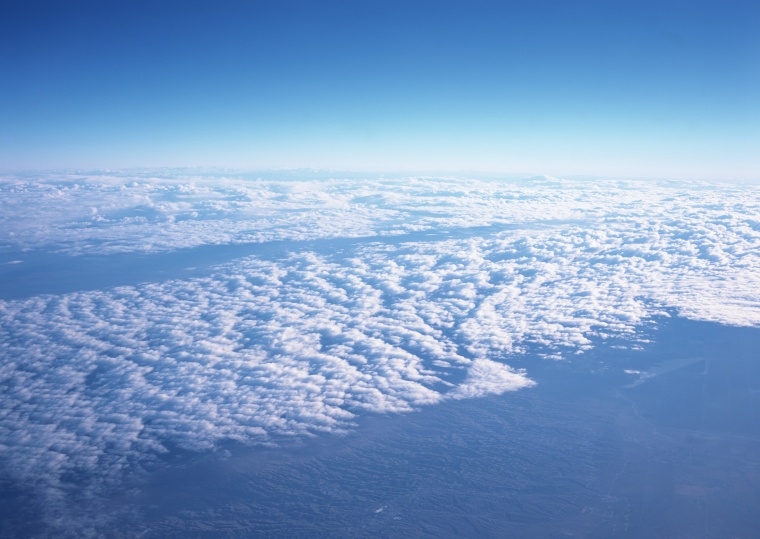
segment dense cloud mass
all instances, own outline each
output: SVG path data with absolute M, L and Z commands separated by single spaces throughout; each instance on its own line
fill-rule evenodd
M 276 256 L 245 256 L 212 266 L 203 276 L 0 301 L 1 400 L 0 453 L 3 475 L 46 498 L 53 519 L 62 510 L 72 478 L 81 478 L 93 494 L 172 448 L 211 450 L 226 441 L 269 444 L 278 437 L 350 430 L 359 413 L 406 412 L 449 399 L 473 398 L 532 386 L 530 372 L 509 368 L 510 359 L 532 350 L 536 361 L 559 359 L 587 351 L 599 339 L 624 336 L 633 344 L 641 323 L 670 309 L 690 318 L 740 325 L 760 325 L 760 189 L 752 185 L 715 185 L 703 183 L 579 182 L 540 178 L 510 182 L 500 181 L 413 179 L 274 181 L 210 177 L 96 177 L 5 178 L 0 184 L 0 225 L 8 261 L 22 264 L 25 251 L 73 255 L 159 252 L 199 246 L 286 240 L 293 243 Z

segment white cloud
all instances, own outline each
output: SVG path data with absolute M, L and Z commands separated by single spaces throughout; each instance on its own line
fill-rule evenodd
M 404 412 L 445 400 L 476 397 L 532 386 L 529 373 L 509 368 L 510 359 L 531 350 L 552 358 L 574 357 L 605 337 L 624 335 L 635 341 L 638 327 L 669 308 L 691 318 L 741 325 L 760 325 L 760 189 L 751 185 L 604 183 L 555 181 L 550 189 L 542 182 L 440 181 L 429 179 L 306 182 L 98 177 L 31 181 L 10 179 L 0 182 L 0 224 L 14 261 L 24 259 L 23 248 L 81 253 L 166 250 L 210 243 L 374 236 L 373 240 L 351 245 L 338 241 L 271 258 L 246 257 L 217 267 L 205 277 L 0 302 L 0 381 L 7 390 L 0 397 L 0 455 L 6 475 L 47 495 L 52 519 L 65 507 L 63 493 L 72 474 L 87 477 L 92 491 L 117 482 L 169 447 L 208 451 L 226 440 L 264 444 L 274 436 L 346 431 L 361 413 Z
M 468 371 L 465 381 L 447 395 L 454 399 L 481 397 L 490 394 L 500 394 L 506 391 L 511 391 L 532 386 L 534 382 L 526 378 L 524 373 L 515 371 L 503 364 L 486 359 L 479 359 L 474 361 Z

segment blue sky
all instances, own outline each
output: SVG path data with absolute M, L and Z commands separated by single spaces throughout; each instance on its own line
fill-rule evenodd
M 755 2 L 619 2 L 410 2 L 212 2 L 46 2 L 1 0 L 0 11 L 0 169 L 169 166 L 300 167 L 369 170 L 501 171 L 538 173 L 715 178 L 760 178 L 760 5 Z

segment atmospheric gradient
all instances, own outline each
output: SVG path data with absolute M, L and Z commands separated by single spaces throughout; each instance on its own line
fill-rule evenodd
M 0 171 L 133 167 L 313 168 L 374 172 L 479 172 L 696 179 L 758 179 L 760 57 L 760 9 L 754 0 L 530 1 L 325 1 L 178 1 L 6 0 L 0 6 Z

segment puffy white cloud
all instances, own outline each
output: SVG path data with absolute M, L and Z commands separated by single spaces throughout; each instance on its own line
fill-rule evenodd
M 506 391 L 510 391 L 532 386 L 534 382 L 526 378 L 522 372 L 517 372 L 505 365 L 488 359 L 476 359 L 468 370 L 466 380 L 448 395 L 455 399 L 479 397 L 491 394 L 500 394 Z

